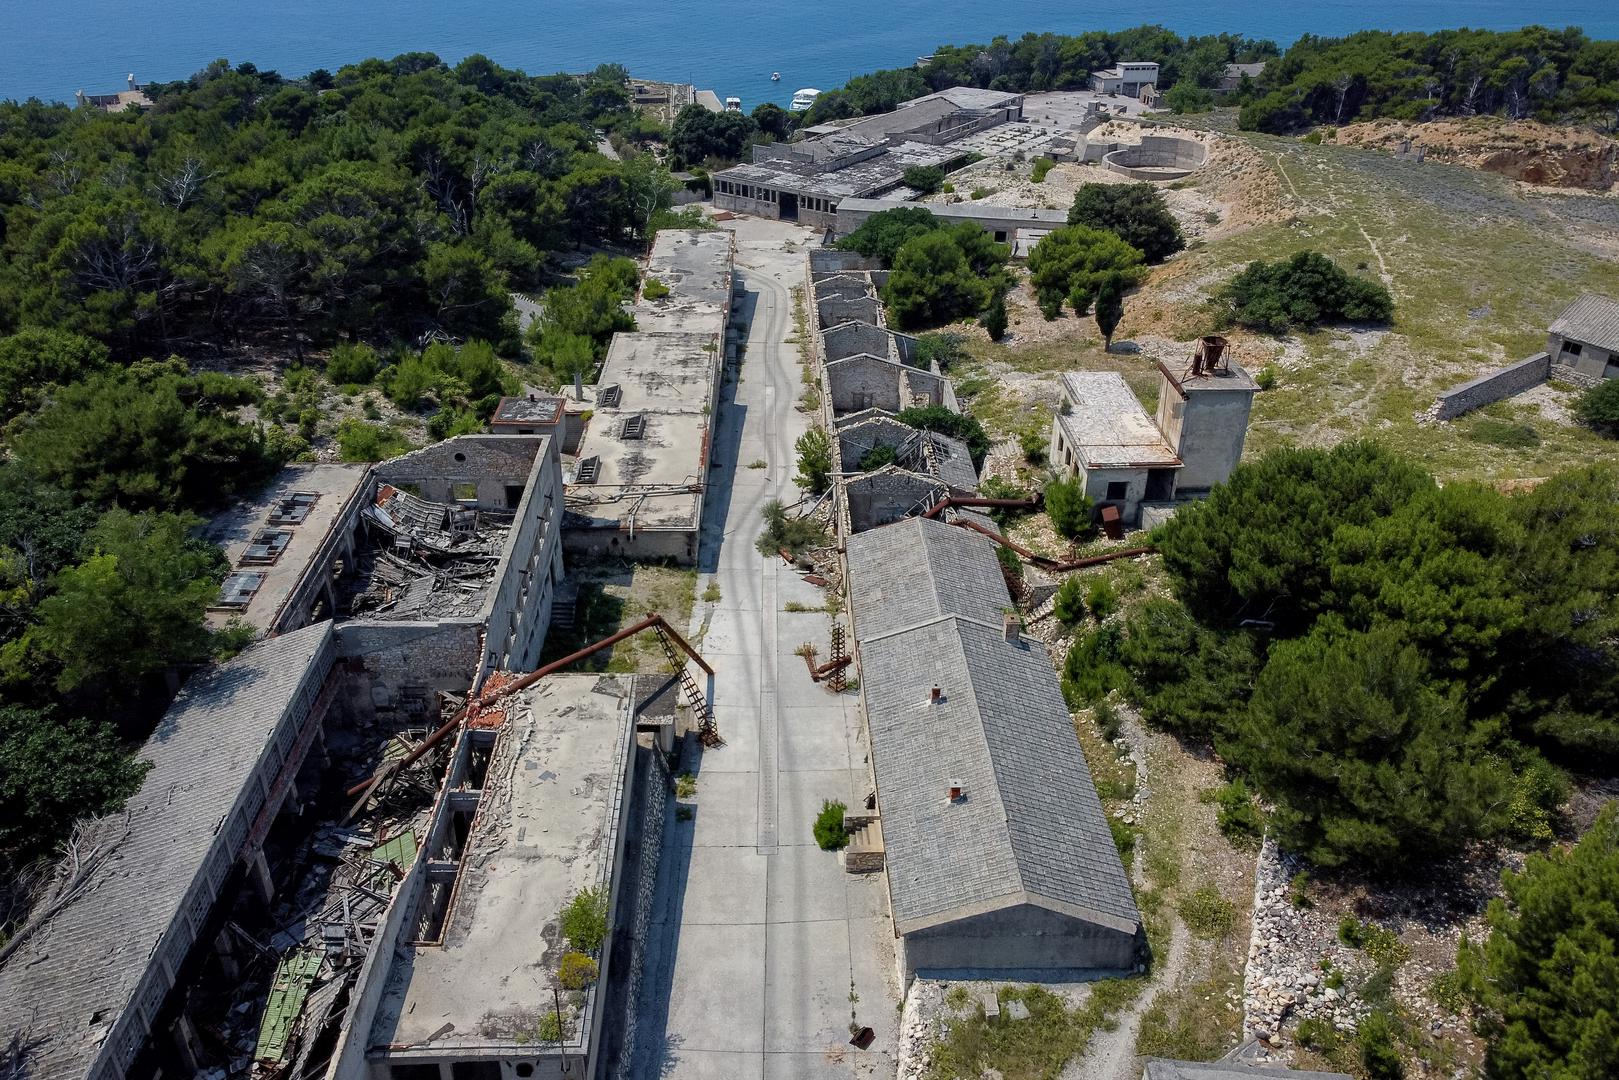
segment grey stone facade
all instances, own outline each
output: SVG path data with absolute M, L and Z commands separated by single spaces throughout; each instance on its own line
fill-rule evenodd
M 1471 411 L 1522 392 L 1546 381 L 1551 371 L 1551 358 L 1547 353 L 1541 352 L 1516 363 L 1489 372 L 1442 392 L 1437 396 L 1431 415 L 1434 420 L 1449 420 Z

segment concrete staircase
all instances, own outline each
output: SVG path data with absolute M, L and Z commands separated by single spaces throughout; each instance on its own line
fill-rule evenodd
M 881 871 L 884 865 L 884 844 L 879 817 L 862 815 L 855 824 L 848 825 L 850 836 L 849 842 L 843 851 L 843 865 L 846 873 L 865 873 Z

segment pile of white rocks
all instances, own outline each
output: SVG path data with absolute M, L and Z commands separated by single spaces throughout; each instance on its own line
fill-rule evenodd
M 897 1080 L 921 1080 L 929 1064 L 933 1047 L 944 1034 L 948 1012 L 944 1002 L 944 984 L 930 980 L 917 978 L 913 981 L 903 1003 L 898 1035 L 897 1060 Z
M 1345 962 L 1355 963 L 1336 941 L 1335 928 L 1314 909 L 1294 907 L 1290 895 L 1290 881 L 1298 867 L 1267 838 L 1258 859 L 1251 938 L 1245 974 L 1244 999 L 1245 1027 L 1262 1046 L 1279 1050 L 1284 1044 L 1282 1027 L 1303 1018 L 1319 1018 L 1345 1033 L 1352 1033 L 1370 1009 L 1346 989 L 1332 987 L 1330 971 L 1340 970 Z

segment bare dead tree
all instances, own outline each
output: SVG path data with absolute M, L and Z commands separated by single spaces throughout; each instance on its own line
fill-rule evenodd
M 112 850 L 127 836 L 129 817 L 126 811 L 121 829 L 104 829 L 96 822 L 78 822 L 65 844 L 61 859 L 55 864 L 54 873 L 41 876 L 47 881 L 37 894 L 33 913 L 0 949 L 0 967 L 33 935 L 46 926 L 56 914 L 80 897 L 89 888 L 95 870 Z
M 215 171 L 207 171 L 201 158 L 189 154 L 176 169 L 168 172 L 159 172 L 157 181 L 153 185 L 155 195 L 161 204 L 177 211 L 182 210 L 196 198 L 207 181 L 219 174 Z

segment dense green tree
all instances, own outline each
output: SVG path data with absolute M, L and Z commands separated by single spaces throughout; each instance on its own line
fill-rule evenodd
M 52 847 L 80 817 L 113 811 L 138 789 L 147 766 L 124 751 L 109 724 L 79 717 L 63 716 L 54 707 L 32 708 L 0 704 L 0 858 L 13 865 L 53 853 Z
M 1434 480 L 1415 465 L 1370 442 L 1348 442 L 1329 450 L 1278 450 L 1239 468 L 1205 500 L 1188 506 L 1154 536 L 1183 601 L 1196 619 L 1218 626 L 1260 619 L 1287 634 L 1302 632 L 1331 602 L 1332 564 L 1326 556 L 1341 524 L 1363 524 L 1392 514 L 1419 493 L 1433 490 Z
M 1237 711 L 1229 730 L 1217 742 L 1221 754 L 1251 776 L 1276 807 L 1271 822 L 1283 844 L 1323 866 L 1355 864 L 1386 871 L 1457 849 L 1471 839 L 1501 835 L 1508 829 L 1512 772 L 1490 744 L 1487 731 L 1474 729 L 1459 691 L 1445 692 L 1430 679 L 1422 654 L 1393 626 L 1363 634 L 1335 630 L 1327 623 L 1301 639 L 1274 644 L 1246 711 Z
M 227 565 L 221 550 L 188 534 L 196 519 L 165 513 L 133 513 L 117 508 L 103 514 L 86 541 L 92 553 L 86 560 L 59 572 L 52 583 L 54 592 L 37 605 L 37 624 L 0 653 L 0 663 L 9 679 L 28 672 L 23 665 L 27 653 L 38 652 L 55 661 L 57 688 L 65 691 L 88 685 L 139 684 L 170 667 L 201 662 L 209 655 L 211 635 L 203 621 L 206 610 L 215 600 Z
M 946 174 L 942 168 L 935 166 L 913 166 L 905 169 L 902 175 L 902 183 L 907 187 L 923 195 L 929 195 L 938 192 L 944 185 Z
M 799 115 L 784 109 L 772 102 L 764 102 L 754 108 L 750 115 L 758 132 L 778 141 L 788 139 L 797 128 L 799 123 Z
M 1486 1075 L 1503 1080 L 1602 1080 L 1619 1074 L 1619 906 L 1619 804 L 1609 803 L 1574 848 L 1530 857 L 1522 873 L 1504 872 L 1502 880 L 1505 896 L 1491 901 L 1487 915 L 1489 934 L 1481 946 L 1463 940 L 1458 957 L 1458 967 L 1487 1039 Z
M 1102 287 L 1123 288 L 1136 283 L 1144 276 L 1144 257 L 1141 251 L 1127 243 L 1113 232 L 1081 225 L 1071 225 L 1053 231 L 1041 239 L 1031 251 L 1028 262 L 1031 283 L 1034 287 L 1043 313 L 1049 318 L 1057 317 L 1064 301 L 1070 304 L 1077 315 L 1084 315 Z
M 836 242 L 837 248 L 856 252 L 867 257 L 879 259 L 885 267 L 891 267 L 900 249 L 904 244 L 917 236 L 945 228 L 945 223 L 925 207 L 907 206 L 879 212 L 868 218 L 847 236 Z
M 914 329 L 935 326 L 976 315 L 984 309 L 992 295 L 991 286 L 980 276 L 974 273 L 963 250 L 948 233 L 934 230 L 907 241 L 896 254 L 889 278 L 882 291 L 882 297 L 892 321 L 901 329 Z M 982 232 L 973 225 L 973 232 Z
M 1123 315 L 1123 288 L 1119 283 L 1110 280 L 1103 283 L 1097 291 L 1094 304 L 1096 322 L 1104 341 L 1104 352 L 1110 352 L 1113 335 Z
M 1147 182 L 1127 184 L 1089 183 L 1080 187 L 1068 212 L 1068 224 L 1111 231 L 1140 251 L 1148 262 L 1156 263 L 1183 249 L 1185 244 L 1181 230 L 1158 189 Z
M 213 506 L 258 482 L 275 463 L 268 458 L 261 431 L 240 422 L 229 410 L 258 396 L 257 388 L 241 379 L 187 375 L 181 361 L 138 364 L 125 371 L 103 373 L 61 389 L 49 406 L 27 419 L 11 445 L 16 459 L 37 475 L 90 500 L 139 508 Z
M 1134 610 L 1127 621 L 1128 633 L 1120 658 L 1132 675 L 1136 700 L 1146 721 L 1154 726 L 1194 740 L 1210 740 L 1224 729 L 1245 706 L 1264 659 L 1260 641 L 1250 632 L 1242 630 L 1211 630 L 1196 623 L 1181 605 L 1168 600 L 1151 600 Z
M 0 340 L 0 421 L 8 421 L 20 413 L 37 409 L 51 388 L 72 383 L 106 367 L 109 351 L 100 343 L 71 332 L 52 329 L 26 328 L 13 335 Z
M 1217 299 L 1224 307 L 1223 319 L 1229 323 L 1279 333 L 1295 327 L 1308 328 L 1327 323 L 1386 323 L 1394 317 L 1394 300 L 1382 283 L 1352 275 L 1321 254 L 1306 251 L 1277 262 L 1254 261 L 1221 289 Z
M 1008 316 L 1005 304 L 1004 294 L 997 290 L 992 299 L 989 307 L 984 314 L 981 321 L 982 325 L 992 341 L 1000 341 L 1005 335 L 1008 328 Z
M 1619 380 L 1605 379 L 1581 393 L 1575 404 L 1575 415 L 1579 422 L 1610 438 L 1619 437 Z
M 714 113 L 700 105 L 686 105 L 676 117 L 671 129 L 669 144 L 671 156 L 687 165 L 699 165 L 709 161 L 732 162 L 740 159 L 756 129 L 753 119 L 740 113 L 726 112 Z
M 1163 95 L 1162 100 L 1165 107 L 1177 114 L 1190 114 L 1210 111 L 1214 104 L 1214 93 L 1187 79 L 1183 79 L 1172 86 Z

